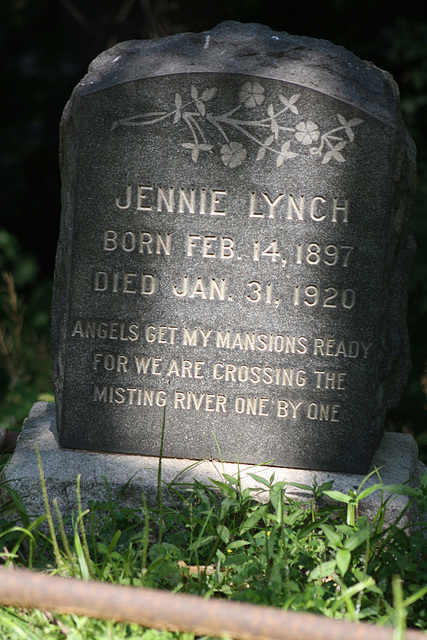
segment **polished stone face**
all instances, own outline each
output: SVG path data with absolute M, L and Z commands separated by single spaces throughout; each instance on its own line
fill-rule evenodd
M 328 94 L 327 87 L 255 73 L 198 69 L 136 78 L 132 71 L 127 82 L 124 59 L 119 80 L 105 82 L 114 61 L 113 57 L 94 78 L 78 87 L 64 118 L 64 206 L 54 301 L 54 357 L 60 439 L 63 447 L 152 455 L 159 455 L 163 422 L 165 426 L 163 456 L 218 459 L 317 469 L 365 472 L 382 432 L 385 412 L 398 394 L 406 368 L 403 291 L 408 250 L 402 199 L 395 186 L 402 130 L 395 117 L 367 109 L 362 95 L 345 100 Z

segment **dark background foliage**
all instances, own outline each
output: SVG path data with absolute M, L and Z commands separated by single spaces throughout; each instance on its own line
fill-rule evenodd
M 0 102 L 0 271 L 12 272 L 19 293 L 25 295 L 26 312 L 22 336 L 16 333 L 17 320 L 11 309 L 10 292 L 0 291 L 0 325 L 9 347 L 0 351 L 0 426 L 14 426 L 41 391 L 49 391 L 48 354 L 47 344 L 51 282 L 60 215 L 60 184 L 58 168 L 58 128 L 62 110 L 74 86 L 84 74 L 90 61 L 103 50 L 122 40 L 160 37 L 179 32 L 209 29 L 222 20 L 263 23 L 277 30 L 331 40 L 392 73 L 400 87 L 404 119 L 418 147 L 418 188 L 412 223 L 418 246 L 409 286 L 408 322 L 412 347 L 413 367 L 408 386 L 399 408 L 392 412 L 388 427 L 413 432 L 425 454 L 427 447 L 426 421 L 427 383 L 425 368 L 427 357 L 427 221 L 424 211 L 427 206 L 427 3 L 414 0 L 307 0 L 303 2 L 284 0 L 111 0 L 0 0 L 0 64 L 3 90 Z M 23 313 L 22 303 L 18 299 L 16 313 Z M 1 413 L 14 415 L 2 422 Z M 11 371 L 16 367 L 14 381 Z

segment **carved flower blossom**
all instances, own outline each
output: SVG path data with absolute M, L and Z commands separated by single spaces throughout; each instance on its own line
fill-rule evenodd
M 233 168 L 243 163 L 247 156 L 247 151 L 243 144 L 236 142 L 229 142 L 231 143 L 221 146 L 221 158 L 224 164 L 230 168 Z
M 295 138 L 299 141 L 304 145 L 309 145 L 318 140 L 320 136 L 320 132 L 317 124 L 309 120 L 306 122 L 301 122 L 296 125 L 296 129 Z
M 239 93 L 239 100 L 245 107 L 249 108 L 253 108 L 263 103 L 265 99 L 265 94 L 264 96 L 265 89 L 257 82 L 253 82 L 248 81 L 242 85 L 241 89 Z

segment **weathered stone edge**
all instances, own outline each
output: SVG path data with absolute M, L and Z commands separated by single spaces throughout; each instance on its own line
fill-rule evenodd
M 3 471 L 2 478 L 22 496 L 31 517 L 44 513 L 35 445 L 39 448 L 50 500 L 56 498 L 61 512 L 66 516 L 77 509 L 76 488 L 77 476 L 81 473 L 81 498 L 84 506 L 91 500 L 108 501 L 104 477 L 108 482 L 113 495 L 130 482 L 120 498 L 121 505 L 137 509 L 142 507 L 142 493 L 146 496 L 148 504 L 156 504 L 159 458 L 130 455 L 97 453 L 93 452 L 61 449 L 58 443 L 54 403 L 39 402 L 34 405 L 24 425 L 16 450 Z M 333 488 L 346 494 L 352 489 L 356 490 L 364 479 L 363 475 L 248 465 L 210 461 L 181 460 L 163 458 L 162 463 L 162 481 L 166 484 L 174 483 L 184 490 L 196 480 L 204 484 L 211 484 L 211 479 L 223 480 L 223 473 L 236 477 L 239 472 L 242 488 L 255 488 L 259 491 L 258 499 L 265 501 L 268 497 L 262 484 L 253 479 L 250 474 L 255 474 L 269 480 L 274 473 L 274 481 L 294 482 L 311 486 L 314 480 L 319 484 L 333 480 Z M 427 469 L 418 459 L 418 450 L 414 438 L 408 434 L 386 433 L 371 465 L 371 470 L 379 469 L 364 483 L 363 489 L 378 483 L 380 476 L 384 484 L 402 484 L 413 478 L 413 486 L 418 486 Z M 392 495 L 387 511 L 386 524 L 391 524 L 407 506 L 409 500 L 404 496 Z M 381 496 L 378 490 L 360 502 L 360 514 L 373 518 L 380 507 Z M 285 489 L 286 495 L 293 499 L 308 500 L 313 496 L 306 490 L 288 485 Z M 404 526 L 411 524 L 417 519 L 417 513 L 413 510 L 406 513 L 400 524 Z M 3 499 L 8 496 L 3 488 Z
M 89 67 L 88 73 L 76 88 L 79 92 L 87 93 L 142 78 L 180 73 L 205 72 L 250 74 L 296 83 L 344 101 L 393 126 L 400 120 L 400 114 L 396 104 L 398 100 L 398 88 L 391 75 L 372 64 L 359 58 L 344 48 L 326 40 L 298 36 L 276 31 L 264 25 L 228 21 L 218 24 L 214 29 L 200 33 L 182 33 L 159 39 L 121 42 L 98 56 Z

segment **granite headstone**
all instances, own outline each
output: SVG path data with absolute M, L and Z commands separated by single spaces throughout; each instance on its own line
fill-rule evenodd
M 397 88 L 389 75 L 332 43 L 278 33 L 264 26 L 223 23 L 210 32 L 178 35 L 160 40 L 124 42 L 98 56 L 76 88 L 63 114 L 61 151 L 63 204 L 53 306 L 53 357 L 58 429 L 61 447 L 158 456 L 164 422 L 163 456 L 260 463 L 270 461 L 278 466 L 364 473 L 382 436 L 386 412 L 398 402 L 409 366 L 405 319 L 407 275 L 413 249 L 407 223 L 415 166 L 413 145 L 401 121 Z

